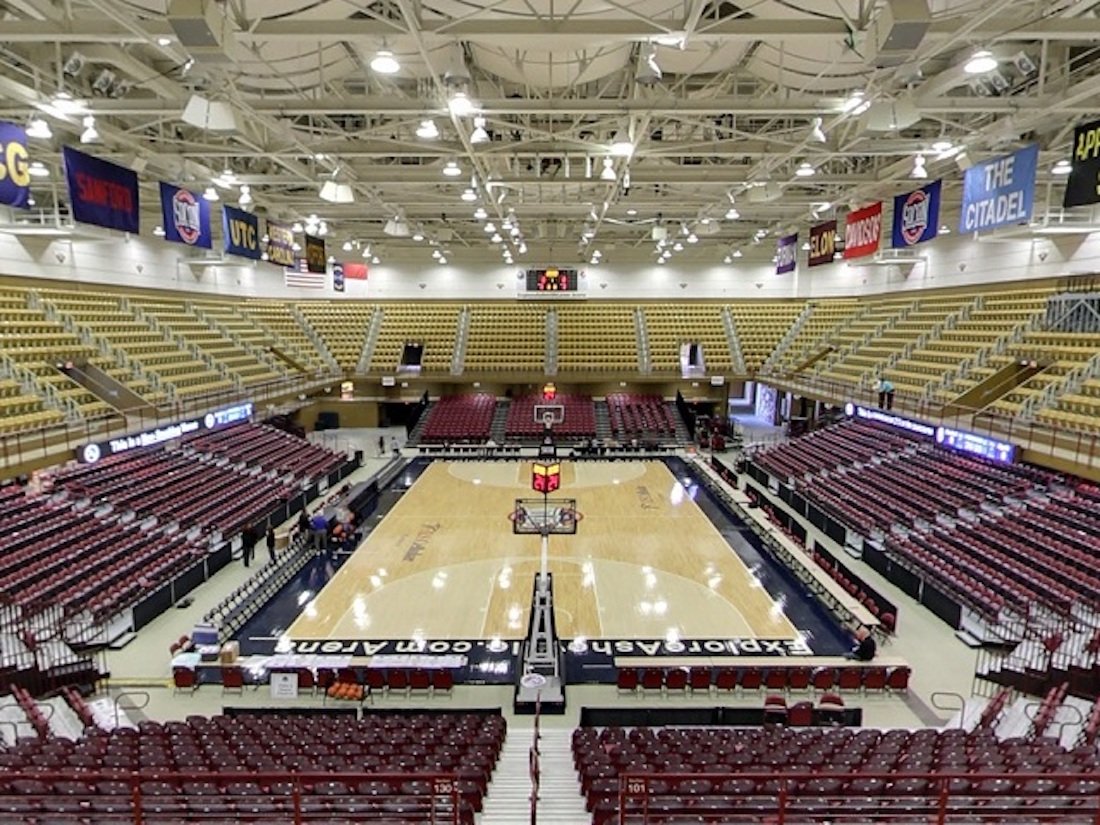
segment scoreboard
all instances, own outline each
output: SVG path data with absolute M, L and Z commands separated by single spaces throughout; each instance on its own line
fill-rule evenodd
M 567 292 L 576 292 L 578 288 L 579 272 L 575 269 L 553 268 L 534 268 L 526 270 L 526 291 L 544 293 Z

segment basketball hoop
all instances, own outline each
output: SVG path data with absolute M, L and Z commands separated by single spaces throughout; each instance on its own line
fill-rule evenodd
M 555 415 L 553 411 L 548 410 L 543 412 L 542 418 L 542 422 L 545 428 L 548 429 L 552 428 L 555 422 Z

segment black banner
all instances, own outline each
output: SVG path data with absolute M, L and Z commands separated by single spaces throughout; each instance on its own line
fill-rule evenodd
M 1093 204 L 1100 202 L 1100 119 L 1089 123 L 1077 126 L 1075 130 L 1071 172 L 1068 176 L 1063 205 L 1067 208 L 1077 206 Z
M 808 255 L 808 267 L 815 267 L 833 262 L 836 249 L 836 242 L 837 220 L 833 220 L 811 227 L 809 236 L 810 248 Z
M 326 273 L 326 257 L 324 239 L 307 234 L 305 236 L 305 256 L 308 273 Z

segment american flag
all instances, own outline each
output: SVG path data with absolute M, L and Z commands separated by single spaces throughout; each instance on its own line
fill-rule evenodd
M 307 263 L 305 258 L 297 258 L 294 267 L 286 267 L 284 271 L 285 283 L 287 287 L 312 289 L 325 289 L 327 273 L 312 273 L 308 271 Z

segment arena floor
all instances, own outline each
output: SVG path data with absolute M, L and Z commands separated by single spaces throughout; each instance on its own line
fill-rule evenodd
M 664 463 L 655 461 L 563 462 L 561 489 L 553 495 L 577 499 L 578 534 L 549 537 L 549 551 L 559 635 L 565 638 L 661 639 L 742 637 L 795 640 L 801 634 L 785 612 L 784 596 L 774 597 L 762 584 L 757 566 L 743 561 L 695 501 L 698 492 L 690 479 L 678 480 Z M 284 633 L 292 640 L 405 639 L 482 639 L 523 637 L 527 626 L 533 578 L 539 567 L 540 537 L 513 535 L 511 516 L 517 498 L 530 497 L 530 462 L 435 462 L 428 466 L 358 549 L 310 601 Z

